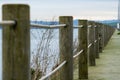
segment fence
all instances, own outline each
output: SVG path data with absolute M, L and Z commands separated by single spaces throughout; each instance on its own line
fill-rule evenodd
M 96 64 L 95 59 L 98 58 L 99 58 L 99 53 L 102 52 L 102 51 L 107 44 L 110 38 L 115 30 L 111 27 L 110 26 L 95 22 L 84 20 L 79 20 L 79 26 L 74 28 L 78 28 L 78 42 L 79 40 L 78 53 L 75 55 L 73 55 L 73 17 L 71 16 L 61 16 L 60 18 L 59 16 L 59 21 L 60 25 L 50 25 L 52 26 L 45 25 L 41 25 L 31 24 L 31 26 L 36 27 L 53 29 L 55 28 L 59 28 L 60 43 L 60 60 L 61 64 L 50 73 L 47 75 L 42 77 L 40 80 L 44 80 L 48 78 L 54 73 L 58 70 L 61 69 L 60 78 L 60 80 L 73 80 L 73 59 L 77 57 L 79 58 L 78 64 L 79 66 L 79 79 L 88 79 L 88 60 L 90 66 L 95 66 Z M 0 25 L 3 25 L 3 39 L 2 37 L 3 44 L 2 48 L 3 52 L 2 55 L 3 53 L 3 80 L 30 80 L 31 76 L 30 75 L 30 30 L 29 7 L 28 5 L 18 4 L 5 4 L 7 5 L 3 5 L 3 22 L 0 22 Z

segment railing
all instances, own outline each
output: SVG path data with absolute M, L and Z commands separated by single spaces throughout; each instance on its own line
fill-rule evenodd
M 36 24 L 32 24 L 29 26 L 33 27 L 42 28 L 46 29 L 45 28 L 49 29 L 53 29 L 63 27 L 67 26 L 66 25 L 66 24 L 54 25 L 42 25 L 38 24 L 40 25 Z
M 11 25 L 15 25 L 15 21 L 2 21 L 1 23 L 0 21 L 0 25 L 9 25 L 10 26 Z
M 44 76 L 39 80 L 44 80 L 48 78 L 52 75 L 57 71 L 62 68 L 62 70 L 60 74 L 60 80 L 73 80 L 73 58 L 74 60 L 77 56 L 79 58 L 78 65 L 79 65 L 78 70 L 79 68 L 79 79 L 88 79 L 88 59 L 89 59 L 89 65 L 91 66 L 95 66 L 96 64 L 95 59 L 98 58 L 99 58 L 99 54 L 104 48 L 104 47 L 108 42 L 110 38 L 115 30 L 111 27 L 110 26 L 95 22 L 84 20 L 78 20 L 79 26 L 73 27 L 73 20 L 72 16 L 61 16 L 59 19 L 59 21 L 60 25 L 40 25 L 32 24 L 30 25 L 29 21 L 29 7 L 26 5 L 19 4 L 17 5 L 12 5 L 8 4 L 3 6 L 3 20 L 4 21 L 0 22 L 0 25 L 3 25 L 3 71 L 3 80 L 15 79 L 16 80 L 30 80 L 30 26 L 35 27 L 42 28 L 52 29 L 57 28 L 59 29 L 60 43 L 60 60 L 61 64 L 51 72 L 45 76 Z M 73 28 L 78 28 L 78 40 L 79 44 L 78 49 L 78 53 L 75 55 L 73 55 Z M 89 58 L 88 58 L 88 54 L 89 54 Z M 20 8 L 19 9 L 19 10 L 16 9 Z

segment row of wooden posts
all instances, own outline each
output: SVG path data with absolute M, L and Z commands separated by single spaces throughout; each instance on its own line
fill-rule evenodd
M 17 25 L 11 26 L 8 25 L 3 27 L 3 35 L 2 39 L 3 47 L 2 45 L 3 54 L 2 52 L 3 63 L 2 68 L 3 80 L 31 80 L 30 67 L 30 16 L 29 7 L 28 5 L 18 4 L 5 4 L 7 5 L 3 5 L 3 20 L 15 20 Z M 78 56 L 79 58 L 79 78 L 82 79 L 87 79 L 88 77 L 88 62 L 89 60 L 89 65 L 94 66 L 96 65 L 95 60 L 97 58 L 99 58 L 99 53 L 102 52 L 102 51 L 104 47 L 107 43 L 112 35 L 115 29 L 109 26 L 94 22 L 90 22 L 86 20 L 79 20 L 79 25 L 83 25 L 84 26 L 77 29 L 79 29 L 78 34 L 78 39 L 79 43 L 78 50 L 79 51 L 83 49 L 83 52 Z M 60 75 L 61 80 L 73 80 L 73 17 L 71 16 L 61 16 L 59 19 L 59 23 L 62 24 L 66 24 L 66 26 L 64 27 L 60 27 L 59 31 L 60 47 L 60 60 L 61 62 L 66 61 L 68 62 L 62 67 Z M 88 50 L 88 46 L 91 42 L 92 44 L 91 46 Z M 88 27 L 88 25 L 91 25 L 91 27 Z M 89 58 L 88 56 L 89 54 Z
M 78 66 L 79 70 L 78 76 L 79 74 L 79 79 L 88 79 L 88 63 L 91 66 L 95 66 L 96 64 L 95 59 L 98 58 L 99 58 L 99 53 L 101 53 L 104 48 L 113 34 L 113 32 L 116 30 L 110 26 L 95 22 L 91 21 L 83 20 L 78 20 L 78 24 L 83 26 L 84 27 L 79 27 L 78 30 L 78 52 L 82 50 L 84 51 L 78 56 L 79 60 L 78 62 L 79 68 Z M 61 24 L 67 24 L 67 26 L 65 27 L 61 27 L 60 30 L 60 58 L 61 62 L 65 61 L 66 59 L 67 63 L 64 67 L 63 66 L 61 73 L 60 72 L 60 77 L 61 79 L 59 80 L 73 80 L 73 20 L 72 16 L 64 16 L 60 17 L 60 20 L 59 20 Z M 88 49 L 88 47 L 91 43 L 91 45 Z

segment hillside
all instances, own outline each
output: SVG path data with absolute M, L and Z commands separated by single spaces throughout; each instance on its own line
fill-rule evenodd
M 120 21 L 116 20 L 105 20 L 103 21 L 96 21 L 98 22 L 109 25 L 113 27 L 117 28 L 117 23 Z
M 96 21 L 94 22 L 99 22 L 100 23 L 109 25 L 113 27 L 117 28 L 117 23 L 120 21 L 116 20 L 104 20 L 102 21 Z M 40 24 L 48 25 L 52 25 L 59 24 L 59 22 L 57 21 L 31 21 L 31 23 Z M 73 20 L 73 24 L 74 26 L 78 25 L 78 19 L 74 19 L 76 20 Z

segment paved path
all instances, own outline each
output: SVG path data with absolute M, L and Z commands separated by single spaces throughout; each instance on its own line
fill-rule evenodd
M 96 62 L 97 63 L 95 67 L 90 67 L 89 65 L 89 80 L 120 80 L 120 35 L 117 35 L 117 31 L 116 31 L 110 40 L 107 46 L 104 48 L 103 53 L 100 53 L 100 59 L 97 59 Z M 77 70 L 75 70 L 75 74 L 74 72 L 75 78 L 77 78 Z M 74 80 L 78 80 L 79 79 L 74 79 Z

